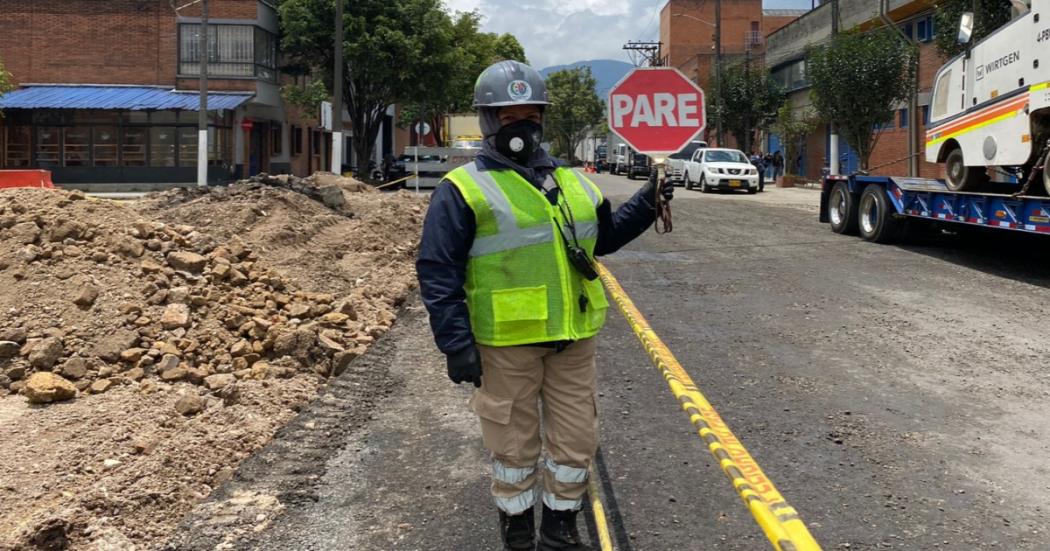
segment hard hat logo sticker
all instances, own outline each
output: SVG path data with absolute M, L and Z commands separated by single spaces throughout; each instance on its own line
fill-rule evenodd
M 514 80 L 508 84 L 508 94 L 513 101 L 521 101 L 530 100 L 532 97 L 532 90 L 530 85 L 526 81 L 520 80 Z

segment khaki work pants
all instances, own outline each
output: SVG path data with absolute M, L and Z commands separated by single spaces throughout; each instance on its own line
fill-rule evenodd
M 574 343 L 559 352 L 552 348 L 533 346 L 496 347 L 479 345 L 482 365 L 482 385 L 471 398 L 471 408 L 479 416 L 484 444 L 493 454 L 492 494 L 498 507 L 509 514 L 517 514 L 534 505 L 536 498 L 536 467 L 541 454 L 540 419 L 541 401 L 544 435 L 548 454 L 543 463 L 543 501 L 553 510 L 576 510 L 582 505 L 582 497 L 586 490 L 587 470 L 597 448 L 596 372 L 595 363 L 596 338 L 589 338 Z

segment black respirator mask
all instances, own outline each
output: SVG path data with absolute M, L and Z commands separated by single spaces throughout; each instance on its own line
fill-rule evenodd
M 530 120 L 524 119 L 501 127 L 495 136 L 495 144 L 497 152 L 520 164 L 524 165 L 540 147 L 542 141 L 543 129 L 542 125 Z

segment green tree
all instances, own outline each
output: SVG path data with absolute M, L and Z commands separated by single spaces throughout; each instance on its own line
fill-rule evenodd
M 403 105 L 402 110 L 401 124 L 407 126 L 419 120 L 428 121 L 434 130 L 436 138 L 441 141 L 442 118 L 447 114 L 462 113 L 472 111 L 474 84 L 478 75 L 486 68 L 497 61 L 508 59 L 527 63 L 523 47 L 512 34 L 479 33 L 480 15 L 476 12 L 460 12 L 452 25 L 452 64 L 454 68 L 443 81 L 432 86 L 429 93 Z
M 935 41 L 938 51 L 946 57 L 953 57 L 966 49 L 966 45 L 958 43 L 957 39 L 960 20 L 963 12 L 975 12 L 973 33 L 970 44 L 975 43 L 1000 27 L 1011 19 L 1011 3 L 1006 0 L 943 0 L 938 2 L 935 17 Z
M 757 131 L 768 129 L 777 119 L 778 108 L 783 104 L 785 95 L 781 87 L 761 65 L 748 63 L 731 66 L 722 71 L 722 85 L 716 88 L 713 94 L 713 105 L 721 105 L 721 112 L 714 108 L 711 115 L 713 124 L 717 124 L 720 117 L 724 128 L 733 134 L 738 145 L 745 153 L 749 153 Z M 718 97 L 721 92 L 721 102 Z
M 882 28 L 866 33 L 850 32 L 836 35 L 827 46 L 810 50 L 807 54 L 807 70 L 814 107 L 824 121 L 833 124 L 859 156 L 861 169 L 867 170 L 870 156 L 880 136 L 883 123 L 891 120 L 898 105 L 909 97 L 914 83 L 916 50 L 891 29 Z
M 792 108 L 789 102 L 785 102 L 778 111 L 776 121 L 772 124 L 772 129 L 780 138 L 783 149 L 782 153 L 784 160 L 785 173 L 795 173 L 796 166 L 794 162 L 806 137 L 814 131 L 817 123 L 816 119 L 811 115 L 799 112 Z
M 365 163 L 371 158 L 375 141 L 389 105 L 417 101 L 431 93 L 431 88 L 440 87 L 454 70 L 452 22 L 439 0 L 356 0 L 348 4 L 344 17 L 344 72 L 343 95 L 353 129 L 352 144 L 358 163 Z M 335 0 L 283 0 L 279 8 L 282 31 L 282 49 L 290 61 L 289 70 L 310 74 L 323 83 L 327 90 L 332 90 Z
M 545 134 L 553 141 L 556 155 L 565 155 L 570 162 L 575 161 L 575 150 L 578 144 L 593 130 L 600 128 L 605 118 L 604 104 L 596 93 L 596 80 L 592 75 L 589 67 L 579 67 L 551 73 L 545 80 L 551 105 L 546 108 L 544 116 Z
M 3 64 L 2 60 L 0 60 L 0 96 L 14 88 L 13 78 L 9 72 L 7 72 Z

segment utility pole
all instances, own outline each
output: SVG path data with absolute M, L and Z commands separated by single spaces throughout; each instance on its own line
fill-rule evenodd
M 208 163 L 208 114 L 207 110 L 208 76 L 209 39 L 208 18 L 208 0 L 203 0 L 200 32 L 199 37 L 200 59 L 199 81 L 200 87 L 200 98 L 198 124 L 198 137 L 197 184 L 199 188 L 207 185 Z
M 840 166 L 839 139 L 837 128 L 833 122 L 830 122 L 829 157 L 829 174 L 834 175 L 840 174 L 841 168 Z M 832 4 L 832 36 L 838 35 L 839 30 L 839 23 L 838 0 L 831 0 Z
M 623 49 L 633 52 L 639 52 L 644 60 L 646 60 L 649 66 L 653 67 L 662 65 L 662 61 L 660 58 L 660 49 L 663 43 L 657 42 L 642 42 L 630 41 L 623 46 Z
M 334 66 L 332 113 L 332 163 L 331 172 L 342 175 L 342 157 L 344 148 L 342 111 L 343 107 L 343 68 L 344 64 L 343 53 L 344 29 L 343 19 L 344 9 L 344 0 L 336 0 L 336 8 Z
M 716 73 L 716 94 L 717 102 L 716 106 L 717 120 L 717 125 L 716 136 L 719 147 L 724 147 L 723 117 L 722 102 L 722 61 L 721 32 L 721 0 L 716 0 L 715 7 L 715 27 Z

